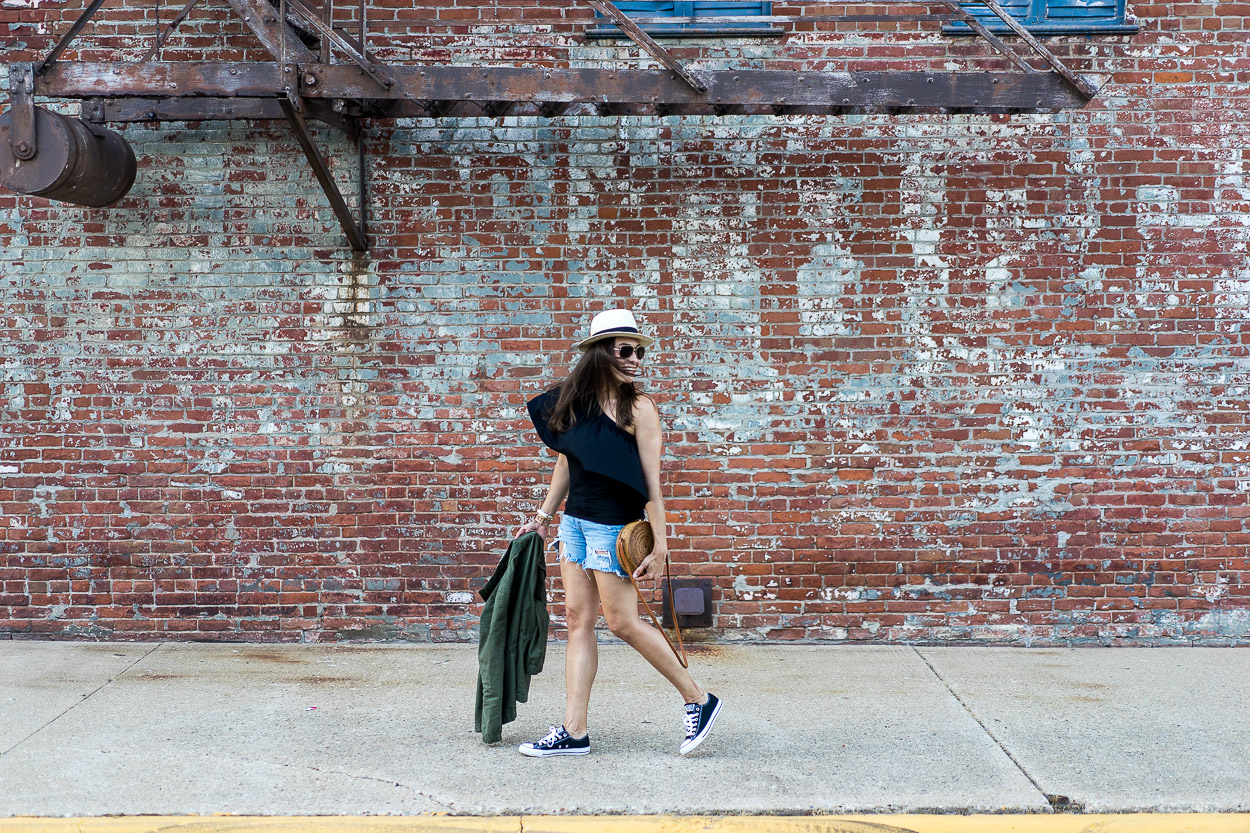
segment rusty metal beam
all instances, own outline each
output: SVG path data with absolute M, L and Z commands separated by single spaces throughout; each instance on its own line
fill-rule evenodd
M 363 224 L 356 221 L 335 182 L 326 162 L 315 145 L 304 118 L 286 98 L 279 98 L 278 102 L 285 116 L 291 125 L 296 137 L 328 199 L 335 214 L 353 250 L 360 252 L 367 251 L 368 246 Z M 365 172 L 362 168 L 360 176 L 365 177 Z
M 281 19 L 280 12 L 265 0 L 226 0 L 232 8 L 275 60 L 285 60 L 291 63 L 309 63 L 314 62 L 318 59 L 303 43 L 285 21 Z
M 277 98 L 236 98 L 220 99 L 198 98 L 97 98 L 83 101 L 81 118 L 94 123 L 131 122 L 255 120 L 285 119 Z M 335 111 L 329 100 L 304 100 L 307 117 L 352 134 L 360 130 L 357 116 Z M 369 112 L 374 117 L 384 114 Z M 357 112 L 366 108 L 353 107 Z
M 1071 84 L 1088 100 L 1093 98 L 1097 93 L 1097 88 L 1065 65 L 1018 21 L 1007 12 L 994 0 L 977 0 L 986 6 L 1010 28 L 1015 34 L 1019 36 L 1058 73 Z
M 333 0 L 323 0 L 321 7 L 321 21 L 332 28 L 333 22 Z M 320 43 L 320 62 L 326 64 L 331 63 L 330 43 L 323 38 Z
M 35 79 L 34 66 L 28 63 L 14 64 L 10 70 L 10 116 L 11 120 L 8 138 L 8 145 L 15 158 L 22 161 L 32 160 L 38 154 L 38 141 L 34 101 Z
M 673 27 L 708 23 L 720 25 L 747 24 L 754 27 L 766 24 L 814 24 L 860 22 L 951 22 L 963 20 L 963 15 L 899 14 L 883 13 L 847 14 L 803 14 L 687 16 L 657 17 L 641 13 L 636 16 L 629 14 L 629 19 L 641 27 L 648 26 Z M 584 24 L 603 28 L 595 32 L 596 36 L 615 37 L 601 21 L 557 16 L 493 17 L 486 16 L 492 9 L 484 9 L 480 23 L 485 25 L 512 26 L 522 23 L 526 25 L 565 26 L 572 24 Z M 373 25 L 380 29 L 411 28 L 448 29 L 452 21 L 434 16 L 404 15 L 397 13 L 396 17 L 377 21 Z M 841 0 L 837 6 L 848 6 L 854 3 L 870 3 L 875 6 L 882 6 L 881 0 Z M 765 30 L 762 34 L 775 34 L 776 30 Z M 918 2 L 913 5 L 924 5 Z
M 51 67 L 72 41 L 82 30 L 106 0 L 92 0 L 75 21 L 70 28 L 58 41 L 50 52 L 35 68 L 35 74 L 41 74 Z
M 954 0 L 939 0 L 950 10 L 960 16 L 961 21 L 967 25 L 979 36 L 1010 61 L 1027 73 L 1038 73 L 1037 69 L 1033 67 L 1000 38 L 964 9 Z
M 299 0 L 289 0 L 288 8 L 294 11 L 298 17 L 324 39 L 336 46 L 377 83 L 387 89 L 394 83 L 385 70 L 374 64 L 350 42 L 318 17 L 314 11 Z
M 82 118 L 96 123 L 186 121 L 263 120 L 286 118 L 276 98 L 134 98 L 98 98 L 84 99 L 82 105 Z
M 359 212 L 358 232 L 360 237 L 367 249 L 368 241 L 368 211 L 369 207 L 368 194 L 368 177 L 366 135 L 363 126 L 353 134 L 357 149 L 359 180 L 358 202 Z
M 657 43 L 610 0 L 588 0 L 588 4 L 601 14 L 612 19 L 616 24 L 632 41 L 662 64 L 674 72 L 699 93 L 707 92 L 707 85 L 699 75 L 693 72 Z
M 191 62 L 128 64 L 116 62 L 74 62 L 54 65 L 44 76 L 35 78 L 36 95 L 75 98 L 129 96 L 158 97 L 177 95 L 188 97 L 272 97 L 281 89 L 280 74 L 274 63 Z
M 1082 107 L 1086 100 L 1054 73 L 978 72 L 885 72 L 859 73 L 768 70 L 721 70 L 705 72 L 708 92 L 699 94 L 666 69 L 563 69 L 516 67 L 388 66 L 395 85 L 384 90 L 353 65 L 304 64 L 298 70 L 307 82 L 300 93 L 308 99 L 339 99 L 394 104 L 390 115 L 451 115 L 459 102 L 493 103 L 636 105 L 643 111 L 682 114 L 714 113 L 716 108 L 742 106 L 754 109 L 781 107 L 796 112 L 939 112 L 952 110 L 990 112 L 1047 111 Z M 283 93 L 279 68 L 273 63 L 187 63 L 159 64 L 78 63 L 57 65 L 34 81 L 37 95 L 74 98 L 167 97 L 173 91 L 184 97 L 272 97 Z M 203 118 L 213 118 L 213 105 L 206 103 Z

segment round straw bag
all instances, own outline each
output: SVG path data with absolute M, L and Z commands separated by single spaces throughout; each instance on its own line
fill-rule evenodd
M 656 627 L 664 636 L 670 648 L 683 667 L 688 667 L 682 634 L 675 615 L 673 623 L 677 638 L 676 647 L 665 631 L 643 594 L 633 574 L 638 568 L 641 562 L 652 552 L 655 543 L 654 536 L 650 523 L 646 520 L 639 520 L 626 525 L 619 534 L 616 546 L 617 558 L 621 566 L 628 574 L 647 613 Z M 673 606 L 671 582 L 664 581 L 670 593 L 669 604 Z
M 619 534 L 616 545 L 617 557 L 623 569 L 632 575 L 641 563 L 651 552 L 654 546 L 654 537 L 650 523 L 645 520 L 639 520 L 626 525 Z

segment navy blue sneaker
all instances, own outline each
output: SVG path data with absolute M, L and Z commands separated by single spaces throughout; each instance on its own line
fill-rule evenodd
M 680 748 L 680 755 L 686 755 L 695 750 L 703 741 L 711 729 L 721 709 L 722 703 L 719 699 L 709 692 L 707 696 L 707 702 L 703 704 L 687 703 L 685 707 L 685 716 L 686 736 Z
M 579 739 L 572 738 L 563 726 L 551 726 L 549 734 L 540 740 L 533 742 L 522 743 L 518 748 L 521 754 L 532 757 L 539 757 L 588 754 L 591 750 L 589 737 L 588 733 Z

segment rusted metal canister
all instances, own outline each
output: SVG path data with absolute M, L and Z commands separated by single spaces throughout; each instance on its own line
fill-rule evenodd
M 19 160 L 8 145 L 11 113 L 0 114 L 0 185 L 15 192 L 90 207 L 107 206 L 121 199 L 132 187 L 136 174 L 136 160 L 133 150 L 121 135 L 106 128 L 53 112 L 41 107 L 34 107 L 37 153 L 31 160 Z

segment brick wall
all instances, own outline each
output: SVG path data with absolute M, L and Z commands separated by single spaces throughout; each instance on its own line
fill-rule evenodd
M 571 343 L 605 305 L 630 304 L 662 341 L 646 376 L 668 426 L 665 467 L 675 572 L 714 578 L 717 638 L 1056 643 L 1250 642 L 1250 150 L 1250 5 L 1136 3 L 1137 36 L 1049 38 L 1059 55 L 1106 84 L 1087 109 L 1054 115 L 401 120 L 370 131 L 371 253 L 355 260 L 285 125 L 246 122 L 118 126 L 140 156 L 139 181 L 119 208 L 91 211 L 0 193 L 0 636 L 289 640 L 474 638 L 475 596 L 513 528 L 541 495 L 551 460 L 528 429 L 522 404 L 569 368 Z M 802 31 L 782 40 L 675 44 L 680 56 L 712 66 L 999 66 L 979 45 L 918 26 L 897 31 Z M 584 42 L 571 22 L 473 28 L 475 7 L 451 7 L 467 23 L 409 31 L 395 22 L 373 45 L 391 62 L 638 62 L 631 48 Z M 2 0 L 0 26 L 6 62 L 42 54 L 79 4 Z M 206 0 L 165 50 L 165 58 L 263 56 L 223 7 Z M 118 2 L 85 37 L 82 57 L 134 58 L 150 45 L 157 5 Z M 359 176 L 350 145 L 327 129 L 318 134 L 349 191 Z

